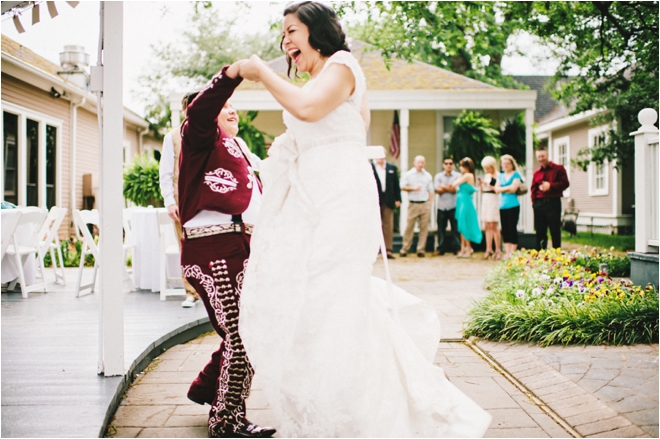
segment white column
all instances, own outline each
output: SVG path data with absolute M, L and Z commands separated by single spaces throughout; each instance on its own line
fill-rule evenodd
M 641 127 L 630 135 L 635 137 L 635 153 L 634 157 L 635 165 L 635 252 L 658 252 L 658 173 L 658 129 L 654 126 L 659 114 L 653 109 L 647 108 L 640 111 L 638 117 Z
M 400 168 L 401 174 L 405 173 L 409 168 L 409 109 L 401 109 L 399 114 L 400 132 Z M 408 206 L 408 194 L 406 191 L 402 191 L 402 201 L 400 211 L 400 225 L 399 229 L 401 233 L 405 230 Z
M 528 187 L 531 187 L 534 168 L 533 130 L 534 116 L 534 108 L 527 108 L 525 111 L 526 143 L 526 172 L 525 181 Z M 524 208 L 527 213 L 524 217 L 525 218 L 524 231 L 526 233 L 534 233 L 533 210 L 531 203 L 531 197 L 528 193 L 523 199 L 525 204 Z
M 172 127 L 178 127 L 181 123 L 181 101 L 183 98 L 184 94 L 176 92 L 170 92 L 169 97 L 169 102 L 171 114 L 171 123 Z
M 102 25 L 104 46 L 103 55 L 103 135 L 100 153 L 101 163 L 99 191 L 100 223 L 100 358 L 99 372 L 107 376 L 123 375 L 125 371 L 124 364 L 123 266 L 123 240 L 122 219 L 123 211 L 122 178 L 123 125 L 123 2 L 102 2 L 100 7 L 104 9 L 104 17 Z

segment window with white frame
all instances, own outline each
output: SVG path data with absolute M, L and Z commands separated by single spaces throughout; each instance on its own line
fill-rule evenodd
M 567 136 L 564 137 L 553 139 L 553 144 L 551 160 L 557 164 L 561 164 L 565 168 L 569 182 L 570 182 L 570 138 Z M 570 197 L 570 187 L 563 192 L 563 197 Z
M 590 196 L 605 196 L 609 194 L 608 180 L 609 174 L 609 165 L 608 161 L 599 164 L 595 163 L 590 163 L 588 169 L 588 191 Z M 588 130 L 588 146 L 590 150 L 601 145 L 605 142 L 608 128 L 607 125 Z
M 59 169 L 62 121 L 4 101 L 2 105 L 3 113 L 3 200 L 19 205 L 38 206 L 49 208 L 57 204 L 61 189 L 59 183 Z

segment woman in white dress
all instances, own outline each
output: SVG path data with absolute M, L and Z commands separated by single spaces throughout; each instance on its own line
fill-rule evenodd
M 366 131 L 369 121 L 365 79 L 356 59 L 349 53 L 344 36 L 333 9 L 318 3 L 306 2 L 289 6 L 284 13 L 282 47 L 299 72 L 308 73 L 311 78 L 301 89 L 281 78 L 256 56 L 241 63 L 240 74 L 245 79 L 261 81 L 285 110 L 283 118 L 288 131 L 275 140 L 259 170 L 264 183 L 262 207 L 251 242 L 251 253 L 242 288 L 239 332 L 276 419 L 279 433 L 285 437 L 440 437 L 483 436 L 491 417 L 445 379 L 443 371 L 432 363 L 439 339 L 439 322 L 432 307 L 387 282 L 370 276 L 381 239 L 378 195 L 372 171 L 365 155 Z

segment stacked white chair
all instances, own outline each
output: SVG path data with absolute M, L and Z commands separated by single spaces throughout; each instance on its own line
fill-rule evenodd
M 82 211 L 75 209 L 73 213 L 74 220 L 77 232 L 82 241 L 79 269 L 75 292 L 75 297 L 80 297 L 80 292 L 89 288 L 91 294 L 95 291 L 96 278 L 99 265 L 100 252 L 97 244 L 94 240 L 94 238 L 87 225 L 90 224 L 99 227 L 99 215 L 98 210 L 82 210 Z M 86 255 L 92 255 L 94 259 L 93 273 L 91 282 L 82 286 L 82 278 Z
M 10 284 L 9 290 L 13 290 L 17 282 L 20 284 L 22 297 L 27 298 L 29 292 L 40 290 L 46 292 L 43 272 L 41 263 L 37 263 L 36 266 L 42 281 L 38 283 L 27 284 L 24 266 L 29 257 L 38 257 L 40 248 L 40 238 L 39 234 L 47 214 L 46 210 L 38 207 L 28 207 L 21 210 L 21 216 L 15 231 L 6 250 L 6 254 L 13 257 L 18 270 L 18 279 Z M 20 241 L 18 238 L 19 232 L 21 236 Z
M 132 232 L 133 218 L 133 208 L 127 208 L 123 210 L 123 221 L 124 235 L 123 252 L 124 262 L 127 262 L 128 252 L 130 250 L 134 262 L 135 258 L 135 240 Z M 127 267 L 124 263 L 126 283 L 127 281 L 130 291 L 135 291 L 136 289 L 133 279 L 130 275 Z
M 167 264 L 168 257 L 174 257 L 180 260 L 180 255 L 179 246 L 177 242 L 174 228 L 174 224 L 172 220 L 165 209 L 159 209 L 157 213 L 158 217 L 159 231 L 160 257 L 161 262 L 160 265 L 161 270 L 160 275 L 160 300 L 165 301 L 168 296 L 186 296 L 186 291 L 182 288 L 172 288 L 173 284 L 177 284 L 181 282 L 181 272 L 178 270 L 174 276 L 168 275 Z
M 74 210 L 73 213 L 76 226 L 77 232 L 82 240 L 81 255 L 78 278 L 75 290 L 75 297 L 80 297 L 80 292 L 89 288 L 92 294 L 95 288 L 98 269 L 100 265 L 100 254 L 99 247 L 94 238 L 87 225 L 91 224 L 99 227 L 99 214 L 98 210 Z M 82 277 L 84 268 L 85 258 L 88 254 L 94 256 L 94 268 L 91 282 L 82 286 Z M 125 265 L 126 247 L 124 247 L 124 283 L 126 283 L 130 291 L 134 291 L 135 287 Z
M 39 259 L 43 268 L 43 262 L 46 255 L 49 251 L 51 257 L 52 265 L 55 277 L 55 283 L 59 282 L 63 285 L 66 285 L 64 269 L 64 264 L 58 232 L 63 220 L 67 213 L 67 209 L 53 206 L 50 210 L 46 219 L 39 233 L 40 242 L 39 245 Z M 58 258 L 55 257 L 57 254 Z

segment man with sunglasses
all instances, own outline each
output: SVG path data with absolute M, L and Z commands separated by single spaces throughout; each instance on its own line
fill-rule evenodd
M 443 171 L 435 175 L 434 182 L 435 191 L 438 195 L 437 212 L 437 221 L 438 247 L 433 255 L 443 255 L 447 252 L 451 252 L 456 255 L 460 246 L 457 224 L 455 217 L 456 199 L 456 188 L 452 186 L 452 183 L 459 178 L 461 174 L 455 170 L 453 159 L 449 157 L 443 160 Z M 446 231 L 447 226 L 448 221 L 451 230 L 448 235 Z

